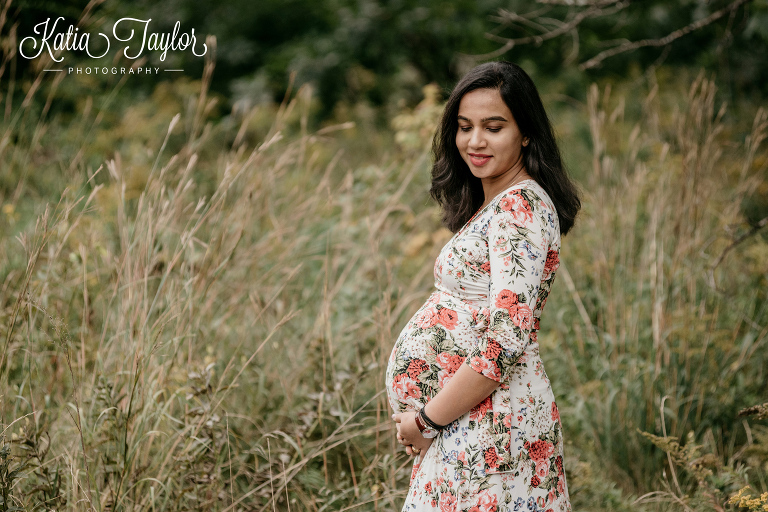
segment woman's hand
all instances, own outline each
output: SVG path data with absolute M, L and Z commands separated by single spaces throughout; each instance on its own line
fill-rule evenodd
M 431 444 L 433 440 L 422 437 L 421 433 L 416 423 L 415 418 L 418 412 L 408 412 L 404 413 L 399 413 L 392 416 L 396 423 L 397 433 L 397 438 L 398 442 L 406 447 L 406 453 L 413 456 L 425 453 Z

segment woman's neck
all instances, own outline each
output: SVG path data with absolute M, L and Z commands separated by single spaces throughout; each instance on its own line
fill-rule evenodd
M 496 178 L 491 178 L 482 180 L 482 184 L 484 193 L 484 201 L 481 207 L 481 209 L 488 205 L 495 197 L 503 191 L 522 181 L 531 178 L 524 167 L 521 166 L 518 170 L 507 173 L 500 177 Z

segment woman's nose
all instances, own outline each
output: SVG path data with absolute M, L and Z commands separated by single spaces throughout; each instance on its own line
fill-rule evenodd
M 486 142 L 484 136 L 483 131 L 478 129 L 472 129 L 471 135 L 469 143 L 470 147 L 477 148 L 484 147 Z

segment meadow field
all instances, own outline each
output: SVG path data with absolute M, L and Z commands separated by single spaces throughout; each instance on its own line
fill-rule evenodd
M 383 126 L 363 103 L 336 111 L 335 120 L 313 128 L 308 120 L 315 104 L 310 86 L 291 91 L 282 104 L 239 105 L 225 113 L 207 87 L 214 67 L 209 63 L 202 81 L 161 82 L 141 101 L 124 105 L 94 77 L 42 79 L 6 90 L 0 137 L 0 510 L 241 511 L 396 511 L 401 506 L 410 473 L 410 458 L 398 447 L 383 390 L 386 360 L 401 327 L 431 292 L 433 259 L 450 236 L 428 196 L 431 134 L 441 110 L 439 90 L 428 87 L 418 108 L 403 108 Z M 566 95 L 557 83 L 540 84 L 569 166 L 583 193 L 583 209 L 571 234 L 564 238 L 560 266 L 538 338 L 561 412 L 566 442 L 565 466 L 574 511 L 768 510 L 768 229 L 768 111 L 751 103 L 724 105 L 710 76 L 650 70 L 621 82 L 592 84 L 580 99 Z M 50 112 L 53 103 L 72 106 Z

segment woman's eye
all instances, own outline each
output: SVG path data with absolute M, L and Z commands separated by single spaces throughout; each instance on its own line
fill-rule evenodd
M 467 132 L 471 130 L 471 127 L 460 127 L 459 129 L 463 132 Z
M 489 126 L 488 130 L 494 133 L 499 132 L 501 129 L 501 127 L 497 127 L 491 128 Z

